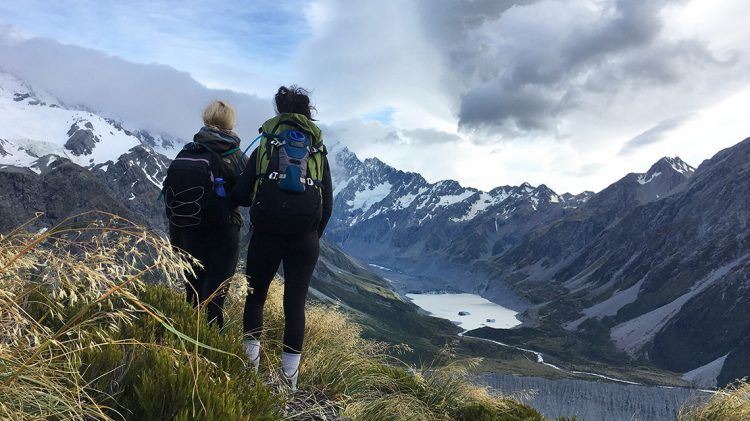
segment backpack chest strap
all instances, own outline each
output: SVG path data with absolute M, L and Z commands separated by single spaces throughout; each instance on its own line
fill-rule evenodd
M 282 180 L 287 178 L 287 174 L 283 173 L 275 172 L 270 172 L 272 173 L 268 174 L 268 179 L 273 180 Z M 304 184 L 312 186 L 320 182 L 317 182 L 311 178 L 300 177 L 300 182 Z
M 278 148 L 287 144 L 287 142 L 283 140 L 280 140 L 277 135 L 276 138 L 272 138 L 269 142 L 270 145 Z M 307 149 L 310 154 L 314 154 L 322 151 L 320 149 L 313 146 L 308 146 Z M 271 136 L 273 135 L 268 135 Z

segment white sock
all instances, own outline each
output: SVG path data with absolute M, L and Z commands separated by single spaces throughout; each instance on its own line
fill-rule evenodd
M 301 354 L 290 353 L 286 352 L 282 352 L 282 357 L 281 362 L 282 368 L 284 375 L 289 378 L 294 377 L 297 373 L 300 363 Z
M 244 346 L 246 354 L 253 364 L 257 370 L 259 364 L 260 340 L 252 340 L 248 339 L 244 341 Z

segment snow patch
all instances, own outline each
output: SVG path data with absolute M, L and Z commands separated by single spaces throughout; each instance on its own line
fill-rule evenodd
M 657 177 L 661 175 L 661 172 L 655 172 L 655 173 L 650 176 L 650 177 L 646 178 L 646 174 L 639 175 L 637 180 L 639 184 L 644 185 L 649 183 L 655 179 Z
M 451 205 L 462 201 L 475 194 L 475 192 L 473 191 L 468 190 L 456 195 L 450 195 L 442 196 L 436 206 L 446 207 Z
M 348 186 L 351 180 L 351 178 L 335 183 L 334 184 L 333 196 L 335 197 L 343 190 Z
M 613 327 L 610 332 L 610 337 L 618 348 L 632 354 L 636 352 L 653 338 L 680 310 L 687 301 L 724 276 L 744 259 L 748 254 L 725 265 L 715 270 L 705 278 L 697 283 L 686 293 L 669 303 L 642 315 Z
M 694 173 L 695 169 L 680 159 L 678 158 L 667 158 L 667 161 L 676 172 L 683 174 L 690 173 Z
M 466 221 L 471 220 L 491 206 L 496 203 L 495 200 L 497 199 L 486 193 L 482 192 L 481 194 L 477 195 L 477 199 L 473 202 L 471 206 L 464 215 L 458 218 L 451 218 L 452 221 L 457 222 Z
M 391 191 L 392 185 L 387 182 L 377 185 L 367 190 L 356 192 L 352 200 L 347 201 L 347 205 L 354 209 L 361 209 L 364 213 L 375 204 L 386 198 Z
M 400 197 L 395 201 L 394 205 L 394 209 L 401 209 L 408 208 L 414 201 L 418 197 L 425 193 L 429 189 L 422 187 L 416 193 L 412 193 L 406 194 Z
M 728 355 L 727 354 L 693 370 L 683 374 L 682 378 L 696 386 L 700 387 L 717 388 L 717 378 L 721 371 Z
M 585 321 L 591 318 L 603 319 L 603 317 L 616 315 L 623 307 L 633 302 L 637 299 L 641 286 L 644 281 L 643 279 L 632 286 L 624 290 L 615 292 L 610 298 L 583 310 L 584 316 L 563 326 L 568 330 L 575 330 Z

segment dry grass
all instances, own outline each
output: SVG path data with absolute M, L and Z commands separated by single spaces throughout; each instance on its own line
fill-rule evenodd
M 0 419 L 42 418 L 65 419 L 83 418 L 106 419 L 105 409 L 91 398 L 92 391 L 78 370 L 82 351 L 109 343 L 110 332 L 151 310 L 137 299 L 135 292 L 143 288 L 145 278 L 157 272 L 163 281 L 172 284 L 181 282 L 185 270 L 190 270 L 185 260 L 173 252 L 164 239 L 114 215 L 91 213 L 66 220 L 51 229 L 37 233 L 29 233 L 22 227 L 0 238 L 0 378 Z M 44 313 L 47 320 L 37 320 L 28 314 L 29 306 L 46 305 Z M 49 294 L 53 299 L 44 303 L 30 302 L 36 293 Z M 64 317 L 66 307 L 81 308 L 73 317 Z M 96 222 L 80 222 L 88 219 Z
M 492 397 L 487 389 L 471 385 L 467 380 L 468 371 L 477 364 L 479 360 L 454 361 L 450 348 L 444 351 L 442 359 L 427 367 L 411 367 L 392 356 L 405 348 L 362 339 L 360 326 L 353 322 L 343 313 L 329 306 L 309 304 L 306 313 L 307 319 L 304 349 L 300 372 L 300 390 L 294 398 L 313 402 L 322 393 L 328 400 L 309 406 L 304 411 L 288 413 L 291 418 L 308 417 L 329 413 L 332 404 L 339 408 L 341 416 L 347 419 L 366 420 L 384 420 L 525 419 L 543 419 L 534 411 L 520 406 L 514 401 Z M 272 283 L 264 315 L 263 352 L 261 356 L 261 369 L 265 376 L 275 381 L 279 371 L 283 325 L 282 282 L 278 280 Z M 243 282 L 234 282 L 227 301 L 228 325 L 233 329 L 239 326 L 244 293 Z M 525 414 L 527 418 L 517 416 Z
M 174 251 L 165 239 L 114 215 L 95 212 L 71 218 L 44 232 L 31 233 L 22 227 L 0 239 L 0 419 L 124 419 L 153 415 L 151 411 L 173 404 L 176 418 L 208 418 L 210 414 L 233 414 L 228 419 L 247 419 L 250 403 L 267 411 L 263 419 L 447 420 L 542 420 L 538 413 L 511 400 L 492 397 L 486 390 L 468 384 L 465 374 L 477 361 L 451 362 L 452 354 L 446 349 L 445 359 L 429 367 L 411 368 L 394 357 L 393 347 L 360 338 L 360 327 L 331 306 L 312 305 L 308 308 L 305 350 L 300 371 L 300 390 L 292 396 L 277 388 L 276 398 L 272 390 L 278 379 L 283 318 L 281 282 L 273 283 L 266 309 L 261 372 L 268 386 L 247 371 L 241 346 L 241 316 L 246 284 L 241 276 L 233 277 L 227 303 L 225 333 L 212 332 L 201 315 L 184 303 L 183 276 L 192 269 L 186 257 Z M 137 390 L 124 390 L 121 382 L 137 382 Z M 119 401 L 137 405 L 139 409 L 117 406 Z M 159 393 L 167 388 L 175 401 Z M 157 282 L 170 288 L 148 286 L 149 282 Z M 174 385 L 182 387 L 181 396 L 170 387 Z
M 735 383 L 715 393 L 711 399 L 707 402 L 699 404 L 689 404 L 681 409 L 678 418 L 681 421 L 746 421 L 750 420 L 750 384 L 743 380 Z

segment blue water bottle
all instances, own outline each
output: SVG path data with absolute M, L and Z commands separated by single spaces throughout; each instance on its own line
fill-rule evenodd
M 215 179 L 215 189 L 216 193 L 219 197 L 223 197 L 223 198 L 227 196 L 224 187 L 224 179 L 220 177 L 216 178 Z

